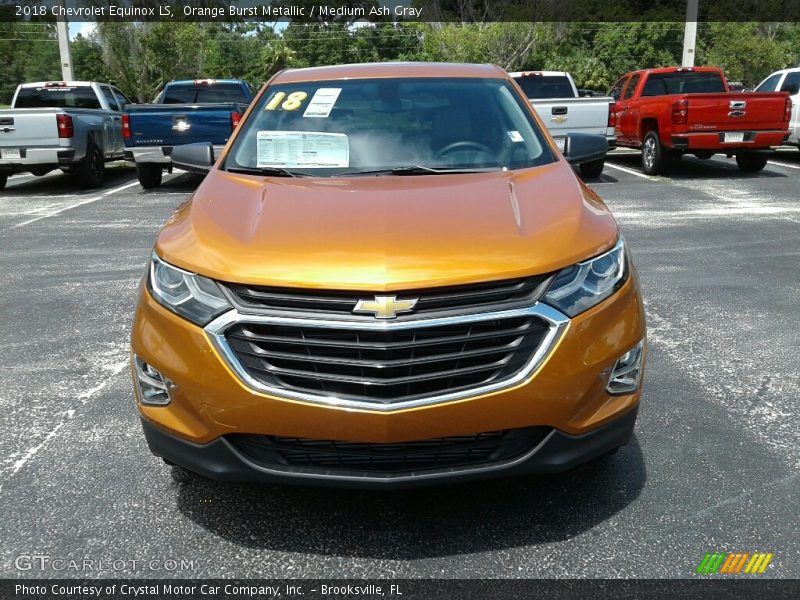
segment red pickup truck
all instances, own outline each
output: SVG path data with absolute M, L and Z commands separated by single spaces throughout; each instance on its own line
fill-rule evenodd
M 744 171 L 755 172 L 764 168 L 771 147 L 780 145 L 787 138 L 792 106 L 788 93 L 757 93 L 731 92 L 721 70 L 713 67 L 672 67 L 643 70 L 629 73 L 619 79 L 608 94 L 616 100 L 614 107 L 618 146 L 642 149 L 642 169 L 649 174 L 659 174 L 668 169 L 672 161 L 687 153 L 706 159 L 717 153 L 735 156 L 739 168 Z

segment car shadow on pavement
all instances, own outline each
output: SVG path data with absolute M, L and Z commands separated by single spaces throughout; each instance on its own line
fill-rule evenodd
M 248 484 L 225 484 L 175 470 L 172 477 L 177 490 L 177 507 L 185 516 L 212 533 L 241 546 L 276 551 L 383 559 L 410 560 L 525 546 L 570 539 L 617 514 L 638 497 L 647 478 L 639 443 L 635 438 L 615 455 L 604 457 L 562 474 L 490 480 L 456 485 L 388 492 Z
M 204 176 L 192 173 L 180 172 L 169 174 L 165 172 L 160 186 L 155 188 L 147 189 L 141 189 L 140 193 L 152 195 L 183 192 L 190 194 L 196 190 L 196 189 L 203 180 Z
M 687 155 L 675 161 L 662 176 L 674 180 L 688 180 L 692 179 L 707 180 L 719 179 L 726 180 L 767 178 L 784 178 L 788 175 L 775 170 L 769 163 L 762 171 L 753 173 L 744 172 L 739 169 L 734 160 L 726 161 L 722 155 L 717 155 L 709 159 L 701 159 Z M 641 157 L 637 154 L 613 155 L 613 163 L 643 173 L 641 165 Z
M 106 167 L 104 184 L 99 188 L 84 188 L 80 181 L 70 175 L 57 170 L 50 171 L 40 178 L 24 172 L 21 177 L 9 178 L 6 189 L 0 192 L 0 196 L 20 196 L 74 194 L 80 194 L 88 196 L 102 192 L 127 182 L 135 172 L 132 167 L 123 163 L 115 163 Z

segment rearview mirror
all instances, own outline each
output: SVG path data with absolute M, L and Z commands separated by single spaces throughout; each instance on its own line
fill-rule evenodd
M 176 146 L 172 149 L 171 158 L 172 162 L 175 167 L 191 172 L 205 174 L 211 169 L 215 161 L 213 147 L 210 142 L 200 142 Z
M 571 133 L 566 136 L 564 145 L 563 154 L 571 164 L 579 164 L 604 159 L 608 151 L 608 142 L 604 136 L 596 134 L 589 134 Z

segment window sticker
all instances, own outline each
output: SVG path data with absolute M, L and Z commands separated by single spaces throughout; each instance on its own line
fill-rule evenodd
M 319 88 L 310 101 L 302 117 L 326 118 L 329 116 L 341 91 L 341 88 Z
M 510 137 L 511 141 L 516 143 L 524 141 L 522 136 L 517 130 L 507 131 L 508 136 Z
M 308 168 L 349 167 L 349 142 L 347 134 L 335 133 L 292 131 L 257 131 L 257 167 L 293 167 Z

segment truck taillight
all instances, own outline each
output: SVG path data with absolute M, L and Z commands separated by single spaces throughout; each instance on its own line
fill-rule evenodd
M 55 116 L 57 117 L 58 138 L 72 138 L 74 135 L 74 126 L 72 117 L 69 115 L 59 114 Z
M 686 124 L 688 120 L 688 99 L 683 99 L 674 102 L 672 105 L 672 124 Z
M 607 127 L 610 128 L 615 128 L 616 122 L 615 103 L 609 103 L 609 109 Z
M 231 124 L 232 130 L 236 129 L 237 125 L 238 126 L 241 119 L 241 113 L 235 111 L 231 113 Z
M 791 98 L 787 96 L 785 99 L 785 104 L 784 121 L 790 121 L 791 119 L 792 106 L 792 102 Z
M 122 137 L 129 140 L 132 136 L 130 125 L 130 118 L 128 114 L 123 114 L 121 119 Z

